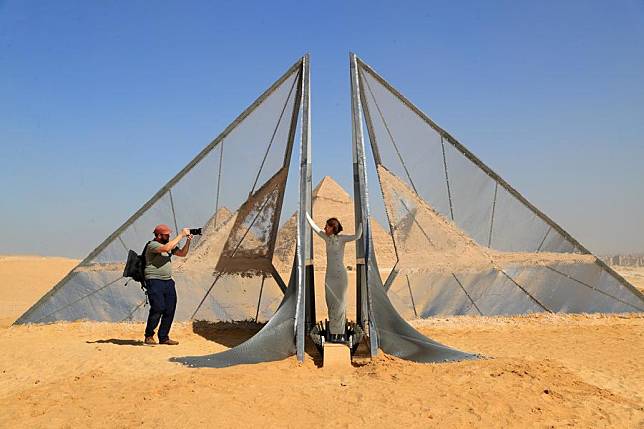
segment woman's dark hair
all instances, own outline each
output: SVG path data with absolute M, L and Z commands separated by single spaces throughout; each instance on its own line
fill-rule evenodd
M 343 231 L 343 228 L 340 222 L 337 218 L 333 217 L 331 218 L 330 218 L 326 221 L 326 225 L 330 226 L 333 230 L 333 234 L 336 235 Z

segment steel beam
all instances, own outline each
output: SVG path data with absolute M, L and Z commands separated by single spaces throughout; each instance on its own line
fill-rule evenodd
M 366 165 L 364 139 L 362 124 L 362 107 L 357 58 L 355 54 L 351 53 L 350 60 L 351 96 L 352 118 L 354 193 L 355 228 L 362 224 L 363 235 L 356 242 L 356 273 L 357 301 L 356 306 L 357 322 L 368 335 L 370 352 L 372 358 L 378 354 L 378 335 L 375 326 L 375 321 L 371 313 L 373 306 L 371 300 L 371 294 L 368 277 L 369 258 L 375 258 L 371 248 L 371 235 L 369 219 L 368 189 L 366 175 Z M 380 273 L 372 273 L 376 276 Z

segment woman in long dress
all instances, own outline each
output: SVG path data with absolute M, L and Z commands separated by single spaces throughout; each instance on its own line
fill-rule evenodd
M 357 240 L 362 234 L 362 225 L 360 224 L 357 229 L 356 234 L 352 235 L 342 235 L 338 234 L 342 231 L 342 226 L 337 218 L 331 218 L 327 220 L 324 229 L 318 227 L 308 213 L 306 213 L 307 220 L 314 231 L 319 236 L 325 241 L 326 247 L 327 264 L 325 278 L 325 295 L 329 316 L 329 341 L 344 341 L 346 313 L 346 297 L 348 278 L 346 267 L 344 265 L 344 251 L 346 243 Z

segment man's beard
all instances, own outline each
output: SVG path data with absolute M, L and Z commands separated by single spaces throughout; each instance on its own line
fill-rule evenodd
M 169 238 L 162 238 L 158 241 L 162 244 L 167 244 L 169 242 Z

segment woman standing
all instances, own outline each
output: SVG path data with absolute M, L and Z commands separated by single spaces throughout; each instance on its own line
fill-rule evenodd
M 316 225 L 308 213 L 306 213 L 307 220 L 314 231 L 319 236 L 325 241 L 326 247 L 327 264 L 325 278 L 325 296 L 329 315 L 329 340 L 332 342 L 344 341 L 346 313 L 346 297 L 348 278 L 346 268 L 344 265 L 344 254 L 345 244 L 358 239 L 362 234 L 362 224 L 359 225 L 355 235 L 338 235 L 343 229 L 341 224 L 337 218 L 333 217 L 327 220 L 323 230 Z

